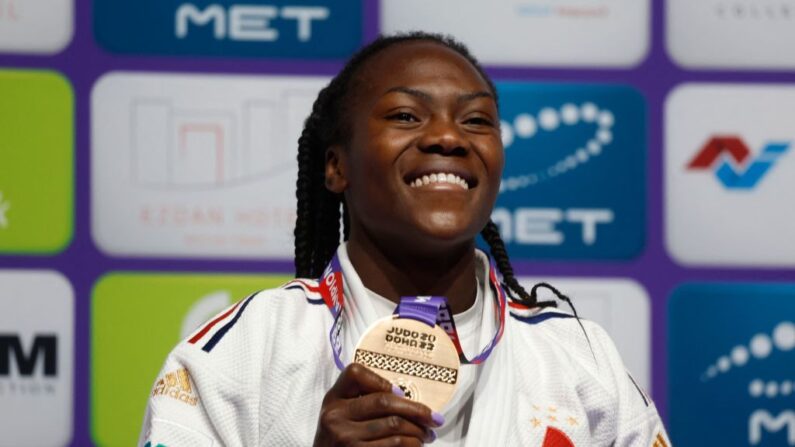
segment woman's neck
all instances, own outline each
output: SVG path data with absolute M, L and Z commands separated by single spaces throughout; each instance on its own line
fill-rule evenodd
M 396 303 L 404 296 L 430 295 L 446 297 L 453 313 L 459 313 L 471 307 L 475 300 L 477 291 L 476 262 L 474 248 L 474 241 L 450 248 L 436 251 L 432 254 L 412 251 L 398 243 L 394 244 L 377 243 L 369 237 L 352 234 L 347 244 L 347 251 L 351 262 L 366 288 Z

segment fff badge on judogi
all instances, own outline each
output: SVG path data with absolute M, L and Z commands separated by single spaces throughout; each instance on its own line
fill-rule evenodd
M 394 315 L 376 321 L 361 338 L 355 350 L 354 361 L 369 368 L 403 390 L 407 398 L 424 404 L 435 411 L 440 412 L 453 396 L 457 386 L 460 361 L 458 350 L 449 336 L 437 323 L 437 316 L 442 306 L 444 311 L 448 311 L 443 297 L 419 296 L 419 297 L 402 297 Z

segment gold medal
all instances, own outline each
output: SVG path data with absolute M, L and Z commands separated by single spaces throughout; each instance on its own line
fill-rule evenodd
M 408 399 L 422 403 L 439 413 L 454 394 L 457 386 L 460 362 L 457 350 L 449 336 L 437 325 L 432 326 L 413 319 L 391 316 L 376 321 L 361 338 L 355 350 L 353 361 L 367 367 L 403 390 Z

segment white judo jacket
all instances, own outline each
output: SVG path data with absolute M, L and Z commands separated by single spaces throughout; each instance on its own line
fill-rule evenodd
M 339 375 L 328 337 L 334 319 L 323 301 L 292 282 L 280 288 L 258 292 L 227 309 L 194 332 L 171 352 L 151 392 L 138 445 L 147 447 L 290 446 L 312 446 L 322 399 Z M 525 310 L 511 308 L 505 319 L 504 335 L 483 365 L 462 365 L 457 393 L 443 412 L 447 424 L 436 429 L 438 446 L 514 446 L 565 447 L 608 446 L 669 447 L 670 442 L 653 403 L 628 374 L 611 339 L 599 325 L 581 319 L 584 330 L 573 316 L 557 309 Z M 372 292 L 365 289 L 341 245 L 338 253 L 344 281 L 345 306 L 341 317 L 344 323 L 342 360 L 347 364 L 357 341 L 373 321 L 392 313 L 371 303 Z M 491 340 L 499 320 L 492 302 L 495 294 L 489 282 L 489 263 L 486 255 L 478 251 L 480 320 L 474 333 L 461 335 L 464 352 L 471 359 Z M 467 337 L 475 337 L 470 343 L 478 352 L 467 352 Z

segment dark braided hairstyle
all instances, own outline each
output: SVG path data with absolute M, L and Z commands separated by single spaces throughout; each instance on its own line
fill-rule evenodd
M 344 119 L 349 102 L 349 92 L 353 90 L 358 71 L 372 56 L 393 45 L 411 41 L 423 41 L 436 43 L 446 47 L 465 57 L 486 82 L 496 101 L 498 94 L 493 83 L 464 45 L 447 36 L 422 32 L 413 32 L 385 37 L 380 37 L 357 52 L 344 67 L 318 95 L 298 142 L 297 213 L 295 231 L 295 259 L 296 277 L 316 278 L 322 275 L 323 270 L 334 254 L 340 242 L 340 218 L 343 222 L 343 240 L 347 240 L 349 235 L 349 219 L 342 195 L 330 192 L 325 186 L 325 165 L 326 149 L 333 145 L 346 142 L 349 137 L 348 123 Z M 550 302 L 538 303 L 535 290 L 529 295 L 516 279 L 506 250 L 497 226 L 490 220 L 480 234 L 490 247 L 490 251 L 503 278 L 503 284 L 511 299 L 532 307 L 555 305 Z

